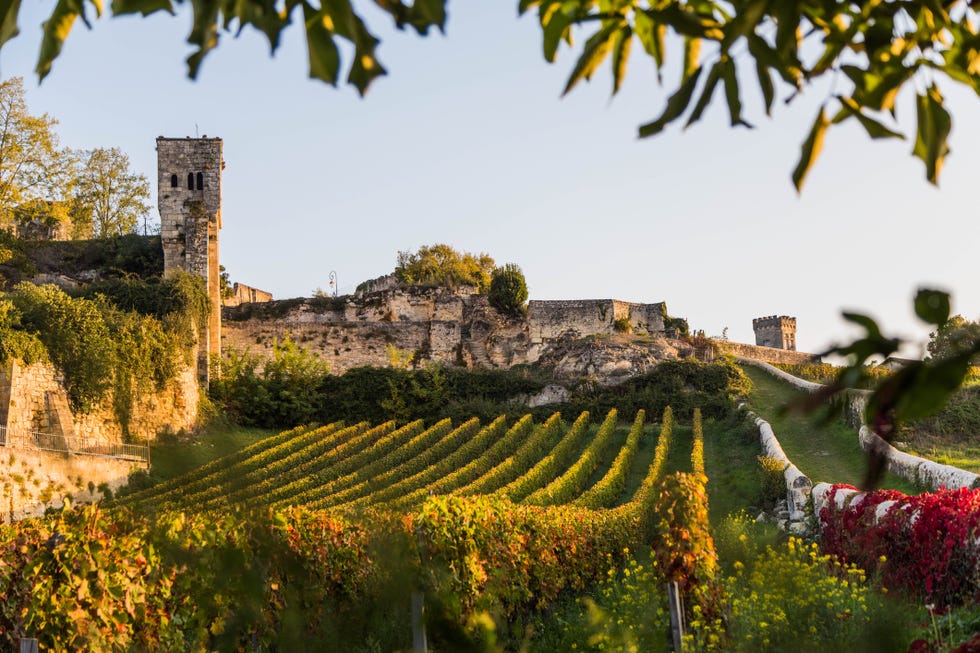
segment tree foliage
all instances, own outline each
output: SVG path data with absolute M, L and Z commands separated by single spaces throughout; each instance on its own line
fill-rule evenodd
M 521 268 L 515 264 L 509 263 L 502 267 L 496 268 L 493 272 L 488 294 L 488 300 L 491 305 L 502 312 L 513 315 L 523 314 L 528 296 L 527 284 Z
M 935 331 L 930 334 L 930 341 L 926 346 L 932 359 L 941 359 L 956 355 L 976 347 L 980 341 L 980 322 L 969 321 L 959 314 L 951 317 Z
M 927 180 L 936 184 L 948 149 L 953 118 L 945 106 L 941 85 L 962 84 L 980 94 L 980 33 L 971 0 L 868 0 L 845 2 L 818 0 L 783 2 L 771 0 L 625 0 L 613 3 L 590 0 L 518 0 L 520 14 L 536 11 L 542 30 L 544 59 L 553 62 L 563 41 L 570 46 L 580 31 L 585 38 L 563 92 L 590 78 L 607 59 L 611 62 L 614 95 L 622 87 L 635 40 L 661 71 L 683 40 L 679 82 L 660 116 L 639 127 L 640 137 L 654 136 L 686 115 L 685 128 L 700 120 L 720 87 L 732 126 L 752 127 L 743 110 L 741 69 L 756 77 L 767 116 L 778 98 L 777 82 L 787 89 L 786 101 L 792 100 L 819 78 L 833 79 L 831 89 L 802 144 L 799 162 L 791 176 L 798 190 L 819 154 L 829 127 L 847 121 L 857 121 L 872 139 L 906 138 L 898 124 L 896 98 L 905 87 L 915 89 L 916 127 L 907 131 L 913 143 L 912 154 L 924 162 Z M 344 66 L 348 80 L 363 96 L 372 80 L 386 73 L 375 53 L 380 42 L 362 17 L 366 3 L 353 0 L 293 1 L 281 5 L 263 0 L 245 0 L 235 3 L 192 2 L 193 24 L 187 41 L 197 48 L 187 60 L 189 77 L 195 78 L 205 55 L 218 45 L 222 30 L 239 32 L 249 25 L 264 35 L 274 53 L 283 30 L 301 14 L 307 45 L 310 76 L 335 85 Z M 88 24 L 85 0 L 57 3 L 44 27 L 37 72 L 43 80 L 78 17 Z M 374 3 L 401 29 L 409 26 L 424 37 L 432 26 L 444 30 L 448 0 L 417 0 L 410 5 L 397 0 Z M 112 14 L 174 12 L 181 0 L 127 0 L 111 3 Z M 20 3 L 13 2 L 0 11 L 0 45 L 18 34 L 17 19 Z M 354 48 L 348 64 L 342 65 L 338 40 Z M 89 0 L 96 15 L 101 15 L 103 3 Z
M 145 175 L 133 172 L 130 168 L 129 157 L 118 148 L 97 148 L 84 154 L 76 176 L 74 194 L 74 219 L 82 223 L 91 223 L 93 235 L 101 238 L 135 232 L 138 223 L 149 211 L 150 187 Z
M 0 227 L 11 224 L 15 207 L 62 199 L 65 188 L 69 182 L 73 156 L 70 150 L 59 148 L 59 143 L 54 127 L 58 122 L 46 114 L 35 116 L 29 113 L 24 96 L 23 79 L 16 77 L 0 82 Z M 0 35 L 4 31 L 0 22 Z
M 400 282 L 409 285 L 441 286 L 456 287 L 465 285 L 474 286 L 482 293 L 487 292 L 495 266 L 494 260 L 487 254 L 476 255 L 458 251 L 446 244 L 436 244 L 431 246 L 422 246 L 416 252 L 400 251 L 394 274 Z
M 162 390 L 179 373 L 181 360 L 188 365 L 194 340 L 194 321 L 201 323 L 201 296 L 204 300 L 204 320 L 207 315 L 206 295 L 199 277 L 185 272 L 157 285 L 136 281 L 100 286 L 101 293 L 86 297 L 72 297 L 53 285 L 38 286 L 27 282 L 19 283 L 10 293 L 0 296 L 0 363 L 16 356 L 28 363 L 49 360 L 62 375 L 70 404 L 75 411 L 88 412 L 107 399 L 111 399 L 115 414 L 125 429 L 131 415 L 135 395 Z M 110 293 L 111 301 L 102 293 Z

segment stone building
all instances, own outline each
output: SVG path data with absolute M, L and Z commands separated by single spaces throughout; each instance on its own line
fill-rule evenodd
M 224 165 L 221 138 L 157 138 L 158 172 L 158 205 L 161 221 L 161 236 L 164 253 L 164 272 L 169 275 L 176 270 L 185 270 L 203 277 L 213 307 L 207 331 L 199 335 L 198 362 L 198 376 L 202 382 L 207 383 L 209 354 L 220 355 L 221 305 L 218 248 L 218 233 L 221 227 L 221 184 Z
M 796 351 L 796 318 L 787 316 L 769 316 L 753 319 L 753 327 L 757 346 Z

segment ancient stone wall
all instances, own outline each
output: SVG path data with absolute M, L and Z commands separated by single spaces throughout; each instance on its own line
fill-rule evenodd
M 222 306 L 238 306 L 244 303 L 262 303 L 272 301 L 274 296 L 270 293 L 241 283 L 235 282 L 233 286 L 231 297 L 222 298 Z
M 94 456 L 66 454 L 44 451 L 0 446 L 0 522 L 11 522 L 22 518 L 43 515 L 45 508 L 62 506 L 64 497 L 70 496 L 74 502 L 87 502 L 102 499 L 104 488 L 114 492 L 127 482 L 130 473 L 145 466 L 131 461 Z
M 67 395 L 55 368 L 48 364 L 25 365 L 17 361 L 12 361 L 0 369 L 0 425 L 15 433 L 34 431 L 77 438 L 82 446 L 124 441 L 123 429 L 112 406 L 111 398 L 106 399 L 88 414 L 72 413 L 68 410 Z M 185 367 L 177 379 L 164 391 L 136 396 L 128 428 L 130 440 L 139 442 L 154 438 L 162 430 L 176 431 L 192 428 L 196 422 L 199 398 L 199 388 L 193 368 Z
M 579 337 L 589 335 L 610 334 L 615 332 L 615 320 L 627 318 L 634 329 L 651 334 L 660 334 L 664 331 L 663 318 L 665 310 L 663 304 L 637 304 L 609 299 L 598 300 L 569 300 L 547 301 L 532 300 L 528 304 L 528 321 L 532 343 L 540 343 L 566 336 Z
M 536 362 L 546 344 L 568 334 L 576 337 L 615 333 L 615 319 L 628 319 L 635 333 L 663 334 L 663 304 L 640 304 L 610 300 L 530 302 L 527 319 L 504 316 L 489 305 L 485 295 L 461 293 L 447 288 L 396 288 L 352 297 L 287 300 L 224 309 L 223 336 L 225 347 L 271 357 L 274 343 L 288 337 L 328 362 L 336 375 L 356 366 L 388 366 L 388 346 L 417 353 L 418 358 L 465 366 L 505 367 Z
M 388 347 L 415 353 L 420 360 L 431 360 L 453 365 L 504 367 L 536 360 L 538 348 L 530 345 L 525 321 L 507 318 L 491 307 L 483 295 L 462 295 L 445 288 L 414 288 L 380 292 L 369 295 L 329 299 L 288 300 L 224 309 L 223 336 L 225 347 L 271 357 L 274 343 L 288 337 L 329 363 L 332 372 L 338 374 L 357 366 L 387 366 L 389 362 Z
M 776 364 L 802 364 L 821 361 L 817 355 L 794 351 L 716 340 L 709 340 L 716 351 L 738 357 L 748 358 Z

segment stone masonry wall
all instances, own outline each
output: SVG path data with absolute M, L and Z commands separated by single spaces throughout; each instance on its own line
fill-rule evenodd
M 43 515 L 45 508 L 62 506 L 64 497 L 70 496 L 74 502 L 85 502 L 98 500 L 103 496 L 102 489 L 107 488 L 114 492 L 127 482 L 129 474 L 144 466 L 130 461 L 93 456 L 63 454 L 38 450 L 7 448 L 3 446 L 0 450 L 0 523 L 7 523 L 27 517 Z
M 821 361 L 817 355 L 794 351 L 716 340 L 710 340 L 711 344 L 721 353 L 730 354 L 734 356 L 760 360 L 770 363 L 783 364 L 802 364 Z
M 664 328 L 663 322 L 664 304 L 636 304 L 609 299 L 593 300 L 532 301 L 528 302 L 528 318 L 531 342 L 536 343 L 557 339 L 567 335 L 578 337 L 589 335 L 614 333 L 614 323 L 617 319 L 628 318 L 635 329 L 653 333 L 662 333 Z
M 326 302 L 309 300 L 301 302 L 290 300 L 224 309 L 223 336 L 225 347 L 271 357 L 274 343 L 288 337 L 328 362 L 333 373 L 340 374 L 354 366 L 387 366 L 389 362 L 387 347 L 392 346 L 436 361 L 453 364 L 458 363 L 461 349 L 464 303 L 470 299 L 443 288 L 382 291 L 365 297 Z
M 443 287 L 393 290 L 335 300 L 289 300 L 224 309 L 223 337 L 224 347 L 271 357 L 274 343 L 288 337 L 329 363 L 331 371 L 337 375 L 357 366 L 388 366 L 388 346 L 416 353 L 421 358 L 454 365 L 503 367 L 536 361 L 540 347 L 530 345 L 526 321 L 505 317 L 489 306 L 485 296 L 472 294 L 461 295 Z
M 388 346 L 417 353 L 423 359 L 465 366 L 507 367 L 536 362 L 545 344 L 564 335 L 582 336 L 614 333 L 614 320 L 628 318 L 635 332 L 655 334 L 663 333 L 663 305 L 605 300 L 530 302 L 527 319 L 507 317 L 489 306 L 485 295 L 457 293 L 447 288 L 399 288 L 335 299 L 286 300 L 224 309 L 223 336 L 225 347 L 271 357 L 274 343 L 288 337 L 328 362 L 333 373 L 340 374 L 355 366 L 388 366 Z
M 73 413 L 65 414 L 68 403 L 64 388 L 54 367 L 47 364 L 26 365 L 13 360 L 0 370 L 0 400 L 6 399 L 0 407 L 0 416 L 10 432 L 22 433 L 31 430 L 80 438 L 82 445 L 123 442 L 123 431 L 108 398 L 88 414 Z M 136 398 L 129 427 L 130 438 L 137 442 L 153 439 L 161 431 L 167 429 L 174 431 L 192 428 L 196 422 L 199 398 L 199 388 L 194 369 L 186 366 L 178 378 L 164 391 L 140 396 Z
M 244 303 L 259 303 L 272 301 L 273 297 L 271 293 L 247 285 L 242 283 L 235 282 L 233 286 L 232 296 L 227 298 L 222 299 L 222 306 L 237 306 Z

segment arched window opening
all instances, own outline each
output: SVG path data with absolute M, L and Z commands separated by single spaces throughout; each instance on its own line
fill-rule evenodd
M 204 187 L 204 183 L 203 174 L 199 171 L 196 176 L 197 188 L 198 190 L 202 190 Z
M 188 173 L 188 189 L 190 190 L 194 190 L 194 177 L 193 173 Z
M 176 174 L 172 174 L 171 179 L 171 187 L 173 188 L 177 188 L 179 183 L 178 181 L 178 177 Z

